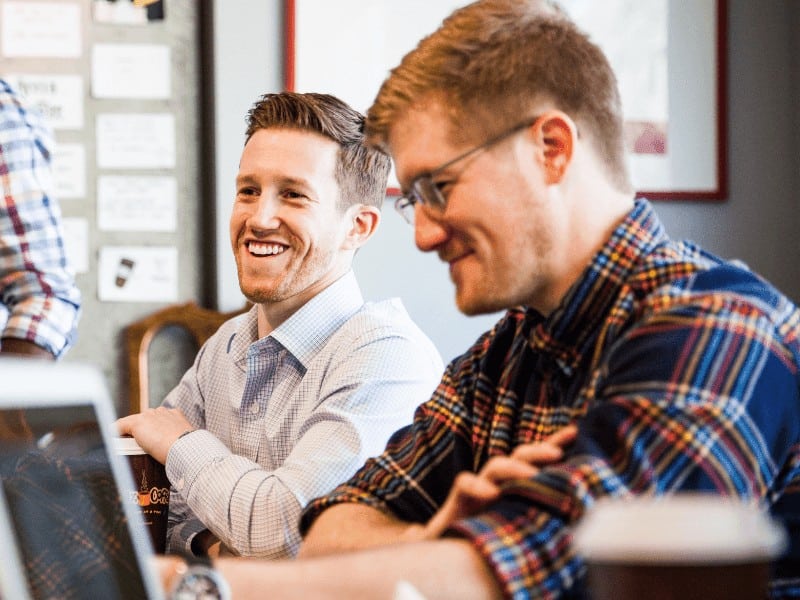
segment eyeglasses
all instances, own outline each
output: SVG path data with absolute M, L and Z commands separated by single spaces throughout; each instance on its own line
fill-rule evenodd
M 450 160 L 436 168 L 415 178 L 411 183 L 407 193 L 399 197 L 395 202 L 395 208 L 409 224 L 414 224 L 415 204 L 420 204 L 440 212 L 446 208 L 447 200 L 441 190 L 440 185 L 434 181 L 437 176 L 452 165 L 494 145 L 522 130 L 531 126 L 538 120 L 538 116 L 520 123 Z M 463 171 L 458 176 L 462 175 Z

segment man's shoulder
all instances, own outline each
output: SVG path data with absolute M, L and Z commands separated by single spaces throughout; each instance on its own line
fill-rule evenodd
M 771 283 L 739 261 L 720 262 L 705 266 L 686 276 L 672 278 L 649 292 L 642 302 L 644 312 L 653 315 L 668 313 L 692 320 L 696 325 L 702 317 L 712 327 L 726 319 L 758 318 L 762 327 L 772 327 L 778 337 L 784 337 L 786 327 L 800 327 L 800 309 Z
M 379 330 L 412 331 L 422 332 L 411 318 L 402 302 L 399 298 L 390 298 L 384 300 L 372 302 L 366 302 L 348 319 L 342 325 L 339 331 L 349 334 Z
M 655 287 L 651 292 L 652 296 L 671 296 L 676 303 L 692 303 L 699 298 L 717 298 L 721 301 L 726 300 L 739 303 L 750 303 L 761 307 L 768 312 L 776 307 L 791 304 L 790 300 L 771 283 L 739 261 L 719 261 L 715 263 L 702 265 L 698 268 L 690 263 L 675 263 L 667 267 L 672 270 L 683 271 L 682 275 L 664 278 L 660 286 Z M 696 268 L 686 268 L 686 264 Z
M 356 343 L 365 343 L 385 339 L 403 340 L 430 354 L 440 356 L 432 341 L 413 320 L 399 298 L 392 298 L 373 302 L 366 302 L 348 319 L 341 326 L 332 336 L 329 343 L 339 344 Z

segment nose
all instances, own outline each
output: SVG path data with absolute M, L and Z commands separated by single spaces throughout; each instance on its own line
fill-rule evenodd
M 266 194 L 262 194 L 259 198 L 257 202 L 253 203 L 251 212 L 247 220 L 250 227 L 256 230 L 271 230 L 278 229 L 280 225 L 279 210 L 280 203 L 275 199 Z
M 420 251 L 427 252 L 433 251 L 447 240 L 448 235 L 448 231 L 441 219 L 430 211 L 420 204 L 416 204 L 414 217 L 415 237 L 415 242 Z

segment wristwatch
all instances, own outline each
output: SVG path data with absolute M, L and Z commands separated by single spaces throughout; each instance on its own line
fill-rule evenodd
M 206 556 L 189 556 L 177 569 L 179 577 L 174 585 L 170 596 L 170 600 L 231 600 L 230 588 L 227 582 L 219 572 L 213 568 L 210 558 Z

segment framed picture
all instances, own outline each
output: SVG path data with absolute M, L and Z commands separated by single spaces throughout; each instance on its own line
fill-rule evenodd
M 617 76 L 623 105 L 626 151 L 631 177 L 638 194 L 654 200 L 723 200 L 727 198 L 726 71 L 726 0 L 607 0 L 598 3 L 581 0 L 557 0 L 573 19 L 605 52 Z M 287 90 L 328 92 L 337 95 L 359 110 L 366 111 L 390 69 L 426 35 L 436 29 L 444 17 L 467 2 L 460 0 L 336 0 L 284 0 L 286 20 L 285 85 Z M 392 178 L 389 194 L 397 194 L 397 182 Z

